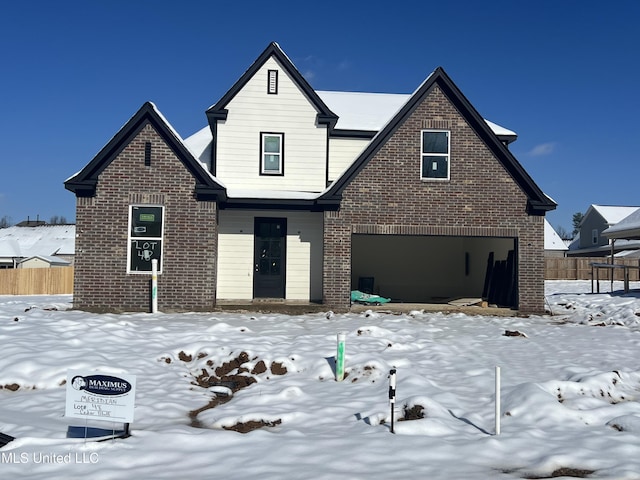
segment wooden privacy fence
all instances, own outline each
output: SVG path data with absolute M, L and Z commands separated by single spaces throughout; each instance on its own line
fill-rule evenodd
M 545 279 L 550 280 L 590 280 L 592 272 L 591 263 L 610 263 L 610 258 L 604 257 L 568 257 L 564 258 L 545 258 Z M 615 259 L 614 264 L 632 266 L 636 267 L 640 264 L 638 259 Z M 629 269 L 629 281 L 639 281 L 639 274 L 637 269 Z M 624 280 L 624 274 L 623 269 L 613 270 L 614 280 Z M 610 279 L 611 270 L 600 272 L 600 280 L 606 280 Z
M 36 295 L 43 294 L 47 295 L 62 294 L 73 294 L 74 267 L 56 267 L 54 268 L 31 268 L 9 269 L 0 269 L 0 295 Z

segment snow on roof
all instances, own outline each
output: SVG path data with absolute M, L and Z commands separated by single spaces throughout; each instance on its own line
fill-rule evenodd
M 206 126 L 184 140 L 183 142 L 187 149 L 198 159 L 202 162 L 206 162 L 206 158 L 202 158 L 205 151 L 209 151 L 212 139 L 212 135 L 209 126 Z
M 0 257 L 24 257 L 41 256 L 64 255 L 71 255 L 75 254 L 75 225 L 42 225 L 33 227 L 22 227 L 14 226 L 0 229 Z
M 334 112 L 339 118 L 335 128 L 354 130 L 378 131 L 385 125 L 410 98 L 410 94 L 397 94 L 375 93 L 328 91 L 317 91 L 317 93 L 330 110 Z
M 593 204 L 590 208 L 598 212 L 605 220 L 609 225 L 614 225 L 630 215 L 640 208 L 640 207 L 636 206 L 609 206 L 597 205 Z
M 71 265 L 70 261 L 55 256 L 39 255 L 35 255 L 30 257 L 22 259 L 19 263 L 23 263 L 30 260 L 35 259 L 40 259 L 50 264 L 55 265 Z
M 630 233 L 634 230 L 640 230 L 640 208 L 636 208 L 636 210 L 615 224 L 606 229 L 602 233 L 606 236 L 617 236 L 614 234 L 622 234 L 625 232 L 630 232 Z
M 410 98 L 412 94 L 367 93 L 363 92 L 317 91 L 318 95 L 328 108 L 339 117 L 335 128 L 349 130 L 379 131 L 388 123 Z M 212 139 L 211 130 L 206 126 L 184 140 L 185 146 L 193 153 L 195 157 L 206 163 L 203 154 L 207 151 Z M 515 132 L 489 121 L 485 120 L 487 124 L 496 135 L 517 136 Z
M 388 122 L 412 96 L 411 94 L 370 93 L 360 92 L 323 91 L 315 91 L 331 111 L 339 117 L 336 127 L 340 129 L 377 131 L 381 130 Z M 484 120 L 496 135 L 516 136 L 516 133 L 492 122 Z
M 544 250 L 568 250 L 568 248 L 564 242 L 561 238 L 553 228 L 549 222 L 545 218 L 544 223 Z

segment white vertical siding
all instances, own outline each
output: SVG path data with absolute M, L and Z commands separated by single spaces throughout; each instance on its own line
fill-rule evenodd
M 318 212 L 247 211 L 229 210 L 221 210 L 219 216 L 217 300 L 248 300 L 253 298 L 254 217 L 287 218 L 286 269 L 286 299 L 301 301 L 320 300 L 322 296 L 322 268 L 323 214 Z
M 304 94 L 286 73 L 273 57 L 249 80 L 227 106 L 228 116 L 226 121 L 218 123 L 217 137 L 217 157 L 216 174 L 229 188 L 251 188 L 276 190 L 321 191 L 325 188 L 327 126 L 316 126 L 317 112 Z M 260 132 L 284 133 L 284 176 L 260 175 Z M 267 71 L 271 69 L 278 69 L 278 94 L 267 94 Z

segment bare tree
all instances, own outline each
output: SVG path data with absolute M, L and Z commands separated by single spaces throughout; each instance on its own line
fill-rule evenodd
M 558 235 L 559 235 L 561 239 L 566 240 L 571 240 L 572 236 L 570 232 L 568 232 L 565 228 L 561 226 L 557 226 L 555 230 Z
M 6 228 L 12 226 L 12 224 L 11 217 L 4 215 L 4 216 L 0 218 L 0 228 Z
M 50 218 L 50 219 L 49 223 L 53 225 L 61 225 L 66 224 L 68 223 L 66 217 L 62 216 L 55 215 Z

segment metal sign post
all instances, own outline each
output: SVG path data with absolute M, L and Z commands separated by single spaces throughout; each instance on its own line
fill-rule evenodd
M 391 369 L 389 377 L 389 396 L 391 419 L 391 427 L 390 429 L 391 433 L 395 433 L 394 430 L 394 411 L 395 407 L 396 387 L 396 369 Z

